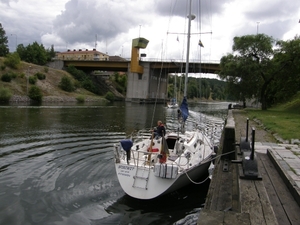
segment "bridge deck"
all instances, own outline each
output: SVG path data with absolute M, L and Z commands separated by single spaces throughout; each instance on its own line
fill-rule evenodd
M 65 60 L 63 65 L 67 67 L 72 65 L 79 69 L 86 71 L 100 70 L 103 71 L 112 71 L 125 72 L 129 71 L 130 65 L 130 61 L 97 61 L 69 60 Z M 140 61 L 140 64 L 150 63 L 150 69 L 157 70 L 163 70 L 168 73 L 180 73 L 185 71 L 185 63 L 181 62 L 147 61 Z M 191 62 L 189 65 L 189 73 L 211 73 L 216 74 L 220 69 L 218 63 L 202 63 Z

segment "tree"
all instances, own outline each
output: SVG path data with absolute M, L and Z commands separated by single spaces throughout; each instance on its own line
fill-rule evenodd
M 17 50 L 17 51 L 19 55 L 22 60 L 27 62 L 39 65 L 44 65 L 47 63 L 48 55 L 49 55 L 42 44 L 40 45 L 36 42 L 32 43 L 34 44 L 30 44 L 26 47 L 25 47 L 21 44 L 18 45 Z
M 263 34 L 251 35 L 240 37 L 235 37 L 234 40 L 233 50 L 236 54 L 229 54 L 221 59 L 220 68 L 221 66 L 220 77 L 227 79 L 230 93 L 239 96 L 239 100 L 245 100 L 245 98 L 251 98 L 255 97 L 261 102 L 263 111 L 274 104 L 287 100 L 297 93 L 300 89 L 300 39 L 298 35 L 294 39 L 286 41 L 276 41 L 272 38 Z
M 248 35 L 234 38 L 234 43 L 232 49 L 235 54 L 230 54 L 222 57 L 220 65 L 221 69 L 219 75 L 221 78 L 226 79 L 233 90 L 230 90 L 239 96 L 239 98 L 245 102 L 245 98 L 258 98 L 262 105 L 263 110 L 267 110 L 267 89 L 278 73 L 279 72 L 273 60 L 274 54 L 273 48 L 275 41 L 273 38 L 264 34 L 259 34 L 257 35 Z
M 275 51 L 276 53 L 274 57 L 274 61 L 279 69 L 278 75 L 272 84 L 267 97 L 269 101 L 275 103 L 282 102 L 288 100 L 292 96 L 296 94 L 300 89 L 300 47 L 299 49 L 300 43 L 300 37 L 296 36 L 294 39 L 286 41 L 279 41 L 277 44 L 278 48 Z M 281 70 L 280 68 L 286 68 Z
M 52 61 L 52 60 L 55 56 L 56 54 L 54 50 L 54 45 L 51 45 L 51 49 L 49 51 L 49 49 L 45 52 L 47 52 L 47 61 L 50 61 L 48 62 Z
M 2 56 L 2 57 L 7 55 L 9 53 L 8 42 L 8 38 L 7 38 L 5 30 L 2 28 L 2 24 L 0 22 L 0 56 Z

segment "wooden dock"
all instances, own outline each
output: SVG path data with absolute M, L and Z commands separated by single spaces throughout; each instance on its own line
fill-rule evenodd
M 248 153 L 247 151 L 243 152 L 242 147 L 234 144 L 244 140 L 240 132 L 236 132 L 235 123 L 230 109 L 223 137 L 223 146 L 219 149 L 218 156 L 215 161 L 215 168 L 204 207 L 200 213 L 197 225 L 223 225 L 227 224 L 234 225 L 286 225 L 290 224 L 295 225 L 300 225 L 300 148 L 296 145 L 283 145 L 267 142 L 254 142 L 255 150 L 254 157 L 255 161 L 254 166 L 250 164 L 250 169 L 245 166 L 245 157 Z M 255 175 L 255 163 L 257 166 L 258 175 Z M 245 133 L 246 131 L 246 121 L 245 122 Z

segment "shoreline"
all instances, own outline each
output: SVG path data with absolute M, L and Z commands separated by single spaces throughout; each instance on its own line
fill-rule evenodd
M 56 103 L 69 102 L 77 102 L 79 101 L 75 98 L 77 97 L 61 96 L 43 96 L 42 99 L 42 103 L 51 103 L 58 102 Z M 9 103 L 28 103 L 33 102 L 28 96 L 24 95 L 14 95 L 10 98 Z M 101 97 L 93 97 L 87 96 L 89 97 L 84 97 L 84 102 L 107 102 L 107 100 L 105 98 Z

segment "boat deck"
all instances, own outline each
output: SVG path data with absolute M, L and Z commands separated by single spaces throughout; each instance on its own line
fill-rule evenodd
M 216 225 L 230 224 L 233 225 L 240 224 L 281 225 L 300 225 L 300 148 L 296 145 L 288 145 L 271 143 L 255 142 L 255 155 L 259 176 L 255 179 L 243 179 L 243 169 L 242 164 L 233 161 L 227 158 L 219 158 L 216 162 L 215 169 L 207 197 L 205 205 L 199 216 L 198 225 Z M 240 160 L 242 156 L 237 154 L 237 160 Z

